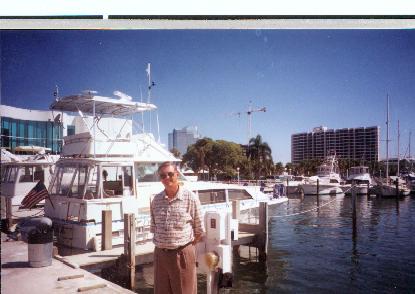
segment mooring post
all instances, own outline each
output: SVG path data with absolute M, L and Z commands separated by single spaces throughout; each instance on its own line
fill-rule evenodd
M 368 181 L 367 186 L 367 197 L 369 200 L 370 196 L 370 185 Z
M 268 203 L 266 202 L 260 202 L 259 209 L 259 227 L 258 242 L 257 246 L 259 251 L 259 253 L 258 257 L 260 261 L 265 261 L 267 257 L 268 239 Z
M 238 220 L 239 222 L 240 216 L 240 201 L 238 200 L 233 200 L 232 203 L 232 218 Z M 240 246 L 238 245 L 236 245 L 232 247 L 233 253 L 234 255 L 239 257 L 240 255 Z
M 135 215 L 131 213 L 127 213 L 129 214 L 124 214 L 124 253 L 127 258 L 127 264 L 129 280 L 128 284 L 130 289 L 133 290 L 135 289 L 135 236 L 136 234 Z
M 102 226 L 101 233 L 102 231 L 101 244 L 101 250 L 108 250 L 112 249 L 112 211 L 110 210 L 103 210 L 102 213 Z
M 8 232 L 10 228 L 13 224 L 12 213 L 12 198 L 6 197 L 5 196 L 6 202 L 6 218 L 7 226 L 7 230 Z
M 353 240 L 355 239 L 357 235 L 356 226 L 356 187 L 354 182 L 353 181 L 352 188 L 352 218 L 353 234 L 352 236 Z
M 400 193 L 399 188 L 399 179 L 398 176 L 395 182 L 396 192 L 396 197 L 398 200 L 399 196 L 399 191 Z
M 317 206 L 319 209 L 319 179 L 317 179 L 317 185 L 316 189 L 317 199 Z

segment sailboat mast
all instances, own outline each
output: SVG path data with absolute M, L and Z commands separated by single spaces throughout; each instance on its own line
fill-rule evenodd
M 388 183 L 389 181 L 389 143 L 389 97 L 387 93 L 387 107 L 386 124 L 386 177 Z

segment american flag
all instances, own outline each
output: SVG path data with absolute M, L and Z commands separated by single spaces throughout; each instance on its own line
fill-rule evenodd
M 26 195 L 22 201 L 21 205 L 22 203 L 23 208 L 27 208 L 29 209 L 33 208 L 36 204 L 50 196 L 49 195 L 47 189 L 43 182 L 39 181 L 33 189 Z

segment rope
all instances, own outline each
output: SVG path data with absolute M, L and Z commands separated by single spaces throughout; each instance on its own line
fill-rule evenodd
M 277 218 L 288 217 L 302 214 L 307 213 L 314 210 L 321 208 L 337 200 L 338 199 L 334 199 L 330 201 L 329 201 L 324 204 L 313 208 L 308 210 L 296 213 L 280 216 L 273 216 L 269 217 L 269 219 L 273 218 Z

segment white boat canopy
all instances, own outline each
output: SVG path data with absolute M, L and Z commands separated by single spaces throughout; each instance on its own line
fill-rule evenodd
M 146 111 L 155 110 L 157 107 L 153 104 L 137 102 L 131 101 L 131 97 L 125 94 L 121 95 L 118 91 L 114 92 L 120 99 L 113 99 L 113 98 L 95 95 L 97 91 L 84 91 L 82 94 L 66 96 L 55 101 L 50 105 L 50 109 L 53 110 L 69 112 L 76 112 L 80 111 L 86 114 L 101 116 L 103 115 L 126 116 Z

